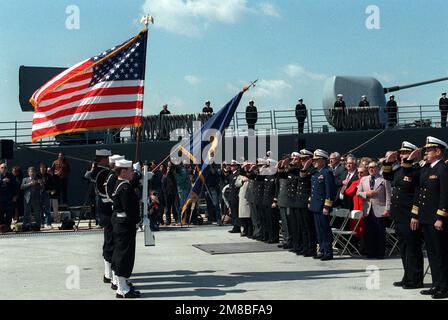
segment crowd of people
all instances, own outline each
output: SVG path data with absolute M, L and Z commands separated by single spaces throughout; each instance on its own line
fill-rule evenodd
M 70 166 L 63 153 L 59 153 L 57 159 L 49 166 L 45 163 L 40 163 L 39 168 L 31 167 L 27 167 L 25 174 L 23 169 L 18 166 L 14 166 L 10 172 L 6 162 L 0 163 L 0 232 L 4 233 L 12 231 L 37 231 L 43 228 L 52 230 L 54 221 L 59 222 L 61 217 L 59 208 L 63 208 L 67 206 L 68 184 L 68 180 L 70 173 Z
M 277 243 L 283 239 L 279 246 L 296 254 L 324 261 L 332 260 L 334 251 L 340 249 L 340 242 L 334 242 L 333 231 L 341 227 L 341 219 L 333 218 L 331 213 L 344 208 L 349 212 L 357 211 L 361 213 L 358 220 L 346 224 L 346 230 L 352 232 L 351 247 L 369 259 L 384 259 L 386 254 L 386 226 L 394 226 L 404 270 L 403 278 L 393 285 L 407 289 L 423 288 L 424 271 L 423 260 L 423 247 L 427 251 L 433 284 L 431 288 L 420 292 L 424 295 L 430 295 L 435 299 L 448 298 L 448 229 L 445 225 L 448 217 L 448 167 L 443 158 L 448 145 L 440 139 L 428 137 L 425 145 L 421 149 L 406 140 L 398 151 L 388 151 L 382 159 L 358 158 L 350 154 L 343 158 L 336 152 L 329 154 L 323 150 L 310 151 L 305 149 L 295 152 L 278 161 L 269 157 L 257 159 L 257 163 L 232 161 L 228 175 L 229 205 L 234 228 L 229 232 L 267 243 Z

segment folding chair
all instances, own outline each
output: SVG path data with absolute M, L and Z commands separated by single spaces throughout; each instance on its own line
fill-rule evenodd
M 337 231 L 343 231 L 345 228 L 349 220 L 350 215 L 350 211 L 351 210 L 347 209 L 337 208 L 339 209 L 335 209 L 331 212 L 332 220 L 329 222 L 336 220 L 336 218 L 342 218 L 343 220 L 342 224 L 341 224 L 340 228 L 331 227 L 333 235 L 333 245 L 332 243 L 333 249 L 339 250 L 334 246 L 339 243 L 338 239 L 340 235 L 335 233 Z
M 334 230 L 333 232 L 335 240 L 338 244 L 342 245 L 343 248 L 339 255 L 342 256 L 347 251 L 352 257 L 355 251 L 360 257 L 361 255 L 356 246 L 351 243 L 351 239 L 357 234 L 356 231 L 364 215 L 363 211 L 357 210 L 353 210 L 349 213 L 347 221 L 351 220 L 355 220 L 356 222 L 354 230 L 350 231 L 343 230 L 343 228 Z
M 390 257 L 393 253 L 395 250 L 399 251 L 398 244 L 398 239 L 396 235 L 395 225 L 395 221 L 392 221 L 390 227 L 386 228 L 386 241 L 389 245 L 390 243 L 391 248 L 388 255 Z

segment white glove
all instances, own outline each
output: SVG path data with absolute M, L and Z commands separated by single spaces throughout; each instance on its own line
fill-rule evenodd
M 148 180 L 151 180 L 153 178 L 154 174 L 153 172 L 148 172 L 147 175 Z

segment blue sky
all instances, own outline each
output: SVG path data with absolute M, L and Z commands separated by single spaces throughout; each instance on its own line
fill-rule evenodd
M 292 108 L 302 96 L 309 107 L 317 108 L 321 106 L 324 79 L 334 75 L 363 75 L 376 77 L 386 86 L 413 82 L 448 76 L 448 22 L 444 9 L 446 1 L 362 0 L 176 0 L 70 0 L 0 0 L 0 91 L 3 120 L 31 120 L 33 114 L 20 112 L 18 97 L 18 70 L 20 65 L 68 67 L 118 44 L 136 34 L 141 27 L 139 21 L 143 12 L 149 11 L 156 19 L 150 33 L 147 61 L 145 104 L 145 114 L 159 113 L 162 103 L 168 103 L 173 113 L 200 112 L 205 100 L 211 100 L 214 108 L 220 108 L 246 83 L 257 78 L 261 79 L 259 85 L 246 94 L 240 106 L 242 111 L 250 98 L 254 99 L 259 109 Z M 397 93 L 398 104 L 436 104 L 442 91 L 448 91 L 447 82 Z M 80 30 L 70 30 L 65 27 L 67 16 L 66 7 L 75 4 L 80 10 Z M 370 30 L 365 27 L 366 9 L 370 4 L 379 7 L 380 29 Z

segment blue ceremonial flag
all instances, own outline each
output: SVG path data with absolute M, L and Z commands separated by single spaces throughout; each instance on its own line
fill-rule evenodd
M 193 154 L 196 152 L 190 152 L 185 145 L 180 147 L 181 152 L 189 157 L 196 165 L 196 178 L 192 189 L 188 197 L 185 201 L 182 207 L 181 216 L 183 221 L 185 211 L 186 211 L 192 202 L 196 202 L 205 183 L 205 174 L 210 162 L 210 158 L 214 157 L 214 155 L 222 137 L 223 132 L 229 125 L 245 91 L 246 91 L 250 88 L 246 87 L 231 100 L 218 112 L 209 119 L 201 128 L 201 130 L 196 131 L 189 141 L 190 150 L 200 150 L 201 159 L 198 159 Z M 215 130 L 218 134 L 214 135 L 212 139 L 203 141 L 203 133 L 210 129 Z M 205 148 L 209 148 L 205 159 L 202 159 L 202 156 Z

